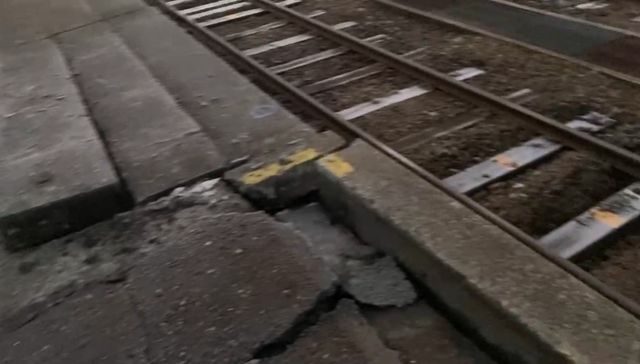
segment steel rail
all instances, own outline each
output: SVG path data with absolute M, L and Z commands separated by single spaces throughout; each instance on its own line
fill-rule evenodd
M 581 132 L 568 128 L 562 123 L 535 112 L 503 98 L 455 79 L 434 69 L 422 65 L 374 45 L 365 42 L 360 39 L 345 32 L 335 30 L 321 22 L 307 17 L 292 10 L 279 6 L 268 0 L 249 0 L 252 2 L 274 13 L 279 14 L 302 26 L 313 30 L 331 40 L 385 64 L 419 80 L 432 84 L 443 91 L 481 107 L 487 107 L 498 113 L 511 117 L 534 129 L 548 137 L 554 138 L 571 147 L 594 154 L 598 158 L 640 179 L 640 155 L 631 152 Z
M 232 58 L 239 66 L 256 75 L 260 78 L 264 86 L 288 95 L 294 98 L 315 115 L 326 119 L 339 132 L 351 140 L 358 138 L 366 142 L 376 149 L 394 160 L 443 192 L 453 198 L 531 249 L 535 252 L 558 266 L 620 307 L 640 319 L 640 305 L 607 286 L 571 262 L 551 254 L 538 245 L 536 240 L 505 220 L 501 218 L 466 195 L 460 194 L 445 185 L 440 179 L 354 124 L 345 120 L 313 98 L 251 58 L 246 56 L 238 49 L 221 37 L 210 30 L 200 26 L 194 21 L 180 14 L 161 0 L 146 0 L 156 5 L 164 12 L 172 18 L 189 27 L 198 38 L 213 49 L 224 52 Z

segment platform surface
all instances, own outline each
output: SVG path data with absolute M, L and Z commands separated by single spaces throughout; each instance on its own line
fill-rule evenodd
M 177 187 L 199 179 L 219 176 L 231 167 L 246 163 L 254 164 L 285 149 L 306 145 L 317 133 L 200 43 L 169 18 L 141 0 L 72 0 L 61 2 L 30 0 L 25 2 L 9 1 L 0 4 L 0 53 L 2 57 L 3 92 L 0 99 L 1 123 L 0 192 L 9 197 L 0 204 L 0 230 L 7 240 L 6 245 L 18 249 L 42 243 L 105 218 L 132 205 L 155 199 Z M 48 227 L 26 235 L 26 227 L 38 224 Z M 85 211 L 88 205 L 99 207 L 91 213 Z

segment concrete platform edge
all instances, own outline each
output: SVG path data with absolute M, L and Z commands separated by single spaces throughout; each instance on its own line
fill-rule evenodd
M 463 270 L 454 250 L 439 249 L 450 242 L 437 241 L 442 237 L 433 236 L 435 242 L 425 241 L 424 229 L 428 232 L 429 226 L 421 226 L 420 218 L 404 221 L 395 214 L 394 207 L 404 210 L 422 210 L 423 214 L 429 214 L 429 205 L 424 204 L 414 187 L 426 183 L 408 171 L 401 172 L 402 167 L 359 140 L 340 152 L 317 161 L 318 173 L 316 180 L 322 203 L 364 241 L 394 256 L 446 305 L 456 317 L 504 356 L 517 362 L 530 363 L 591 363 L 606 358 L 608 363 L 627 363 L 637 355 L 634 344 L 640 339 L 640 324 L 633 316 L 514 239 L 501 237 L 509 246 L 510 251 L 495 252 L 505 257 L 500 262 L 486 261 L 477 261 L 478 250 L 472 247 L 467 255 L 469 266 L 480 266 L 473 275 L 473 269 Z M 541 291 L 539 299 L 532 299 L 532 287 L 514 285 L 507 276 L 518 276 L 520 272 L 524 276 L 535 276 L 542 281 L 549 280 L 548 286 L 533 289 Z M 566 299 L 565 295 L 575 295 L 578 303 L 584 303 L 583 307 L 572 305 L 572 296 L 564 306 L 545 300 L 550 297 L 555 301 Z M 401 190 L 406 199 L 389 203 L 399 195 L 380 193 L 391 189 Z M 517 259 L 529 260 L 526 266 L 519 267 L 508 262 L 510 253 Z M 495 270 L 497 279 L 491 282 L 482 272 L 488 269 Z M 448 204 L 452 210 L 467 210 L 449 198 Z M 477 216 L 468 221 L 457 221 L 457 226 L 478 223 Z M 410 174 L 400 185 L 394 176 L 404 173 Z M 502 234 L 493 230 L 484 239 L 491 239 Z M 511 265 L 513 272 L 504 272 L 499 265 Z M 444 194 L 428 184 L 435 195 Z M 498 228 L 485 226 L 480 232 Z M 375 173 L 385 168 L 389 174 Z M 572 312 L 571 317 L 562 318 L 566 312 Z M 470 210 L 462 214 L 474 215 Z M 553 314 L 544 314 L 552 308 Z

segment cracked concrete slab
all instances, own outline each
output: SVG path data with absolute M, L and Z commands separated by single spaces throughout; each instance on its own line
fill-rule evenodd
M 3 255 L 1 261 L 3 274 L 0 278 L 0 302 L 3 308 L 0 318 L 0 350 L 6 363 L 134 363 L 143 362 L 166 363 L 192 362 L 239 363 L 250 360 L 256 351 L 270 342 L 282 340 L 335 294 L 335 276 L 308 250 L 303 238 L 287 225 L 276 222 L 263 212 L 247 212 L 245 205 L 233 201 L 238 197 L 224 190 L 213 181 L 207 181 L 190 188 L 177 190 L 167 198 L 42 247 L 33 252 Z
M 412 303 L 417 299 L 417 294 L 414 288 L 407 278 L 405 274 L 398 266 L 394 259 L 388 255 L 370 262 L 350 259 L 346 264 L 346 279 L 343 286 L 345 290 L 351 294 L 359 301 L 363 303 L 379 306 L 392 306 L 401 307 Z
M 360 242 L 354 235 L 341 225 L 332 224 L 326 213 L 319 204 L 313 203 L 297 208 L 285 210 L 277 215 L 280 220 L 290 223 L 305 236 L 311 250 L 320 257 L 338 277 L 343 289 L 361 303 L 379 306 L 405 306 L 415 301 L 417 294 L 414 288 L 392 257 L 386 256 L 381 252 Z
M 147 323 L 151 342 L 151 361 L 159 363 L 194 362 L 239 363 L 250 360 L 253 352 L 265 343 L 283 335 L 313 310 L 316 304 L 333 293 L 333 277 L 320 260 L 313 257 L 306 248 L 302 238 L 283 225 L 275 223 L 262 213 L 228 214 L 193 221 L 165 232 L 160 239 L 168 243 L 154 253 L 142 258 L 131 271 L 128 287 Z
M 253 210 L 248 203 L 233 193 L 219 180 L 208 180 L 187 188 L 178 189 L 169 196 L 129 212 L 118 215 L 114 218 L 28 251 L 10 253 L 0 248 L 0 321 L 32 303 L 44 300 L 50 295 L 60 290 L 94 281 L 118 280 L 130 265 L 136 261 L 138 255 L 152 250 L 158 242 L 157 236 L 170 225 L 171 221 L 190 221 L 204 216 L 233 212 L 248 212 Z
M 91 8 L 93 12 L 99 15 L 101 19 L 105 20 L 139 10 L 146 8 L 149 6 L 144 0 L 111 0 L 107 1 L 101 0 L 84 0 L 87 5 Z
M 331 222 L 325 211 L 319 203 L 311 203 L 305 206 L 284 210 L 275 216 L 280 220 L 288 223 L 306 236 L 310 248 L 328 264 L 334 270 L 340 270 L 346 259 L 375 259 L 376 255 L 381 253 L 374 248 L 359 242 L 345 227 Z
M 7 0 L 0 2 L 0 48 L 9 47 L 47 38 L 57 34 L 79 28 L 98 21 L 140 10 L 149 6 L 142 0 L 68 0 L 62 1 L 40 0 Z
M 345 300 L 340 303 L 334 311 L 327 314 L 316 325 L 311 327 L 283 353 L 257 362 L 261 364 L 283 364 L 287 363 L 324 364 L 401 364 L 398 354 L 384 346 L 373 329 L 360 314 L 356 305 L 351 301 Z

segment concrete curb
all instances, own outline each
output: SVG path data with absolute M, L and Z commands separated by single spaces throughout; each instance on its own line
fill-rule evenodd
M 632 316 L 569 274 L 475 214 L 363 142 L 358 141 L 344 151 L 318 160 L 319 174 L 316 179 L 323 202 L 365 241 L 396 257 L 447 306 L 490 344 L 514 361 L 528 363 L 627 363 L 637 357 L 640 338 L 640 323 Z
M 345 146 L 345 141 L 339 136 L 331 132 L 324 132 L 305 139 L 300 139 L 281 147 L 279 152 L 260 156 L 249 163 L 228 172 L 224 175 L 224 179 L 247 198 L 256 204 L 267 209 L 283 208 L 291 202 L 308 194 L 317 189 L 316 172 L 314 161 Z

